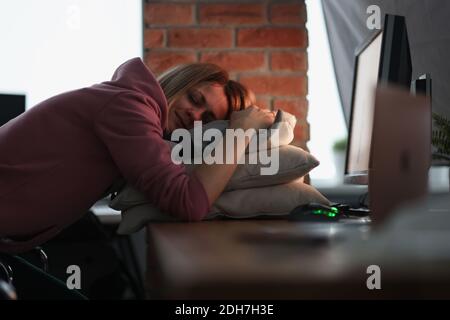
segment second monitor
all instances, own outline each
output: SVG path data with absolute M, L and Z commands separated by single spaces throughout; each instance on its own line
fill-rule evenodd
M 412 66 L 405 17 L 386 14 L 383 30 L 376 32 L 361 47 L 356 50 L 350 119 L 348 144 L 344 177 L 344 183 L 368 185 L 369 175 L 371 140 L 372 138 L 375 88 L 380 84 L 393 84 L 410 89 L 412 73 Z

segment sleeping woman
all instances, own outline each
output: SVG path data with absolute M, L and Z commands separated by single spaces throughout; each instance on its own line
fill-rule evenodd
M 223 190 L 236 169 L 236 164 L 225 164 L 197 165 L 192 173 L 187 173 L 183 165 L 177 165 L 172 162 L 169 147 L 162 139 L 178 128 L 192 128 L 194 121 L 207 122 L 218 119 L 230 119 L 230 129 L 261 129 L 269 127 L 273 122 L 275 114 L 252 105 L 246 88 L 230 79 L 226 71 L 213 64 L 195 63 L 175 67 L 156 79 L 140 58 L 134 58 L 121 65 L 115 72 L 111 80 L 88 87 L 60 94 L 44 101 L 0 128 L 0 252 L 18 252 L 27 250 L 48 240 L 64 228 L 81 218 L 96 201 L 103 197 L 116 180 L 122 178 L 146 195 L 150 202 L 163 211 L 186 221 L 197 221 L 202 219 Z M 245 152 L 245 147 L 237 145 L 234 151 L 237 158 Z

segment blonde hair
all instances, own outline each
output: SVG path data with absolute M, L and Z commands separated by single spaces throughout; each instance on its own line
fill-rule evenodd
M 194 88 L 206 83 L 215 83 L 223 86 L 228 104 L 228 108 L 227 119 L 233 111 L 243 110 L 248 106 L 254 103 L 254 95 L 244 86 L 238 82 L 230 79 L 227 71 L 217 65 L 210 63 L 191 63 L 187 64 L 178 65 L 161 74 L 158 78 L 158 80 L 165 94 L 169 107 L 182 96 Z

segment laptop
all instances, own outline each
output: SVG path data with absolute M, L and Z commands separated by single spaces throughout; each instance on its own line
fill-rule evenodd
M 375 102 L 371 148 L 369 175 L 369 187 L 371 218 L 374 225 L 380 224 L 398 207 L 409 202 L 417 201 L 426 196 L 428 192 L 428 171 L 431 164 L 431 106 L 429 98 L 422 96 L 413 96 L 407 90 L 391 86 L 378 87 L 375 96 Z

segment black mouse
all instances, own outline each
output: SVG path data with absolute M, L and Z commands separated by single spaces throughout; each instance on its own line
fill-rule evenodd
M 340 213 L 337 208 L 317 203 L 311 203 L 309 204 L 301 205 L 295 208 L 290 212 L 288 216 L 288 220 L 294 221 L 317 222 L 334 222 L 338 221 L 340 217 Z

